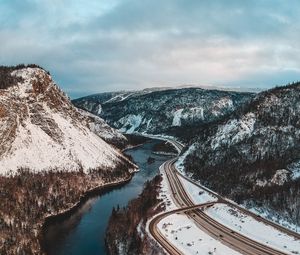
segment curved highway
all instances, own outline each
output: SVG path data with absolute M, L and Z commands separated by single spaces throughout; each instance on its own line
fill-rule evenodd
M 184 213 L 195 222 L 198 227 L 214 238 L 242 254 L 249 255 L 283 255 L 288 254 L 260 243 L 232 230 L 204 213 L 203 207 L 211 206 L 216 203 L 224 203 L 241 211 L 253 217 L 259 221 L 261 221 L 276 228 L 282 232 L 292 236 L 297 239 L 300 239 L 300 235 L 294 232 L 276 224 L 258 216 L 255 214 L 225 199 L 221 196 L 202 186 L 194 182 L 188 178 L 178 173 L 175 164 L 178 157 L 167 161 L 162 166 L 162 167 L 166 174 L 174 202 L 179 209 L 174 210 L 160 214 L 152 219 L 149 226 L 149 230 L 151 234 L 169 254 L 176 255 L 183 254 L 180 250 L 170 243 L 168 241 L 158 229 L 157 224 L 164 218 L 175 213 Z M 217 198 L 216 202 L 200 204 L 201 205 L 195 205 L 178 177 L 179 175 L 186 179 Z M 183 149 L 183 145 L 182 145 L 176 141 L 165 139 L 171 143 L 177 148 L 179 152 Z

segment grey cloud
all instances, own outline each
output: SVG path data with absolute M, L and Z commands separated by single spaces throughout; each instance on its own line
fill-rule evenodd
M 166 0 L 162 1 L 148 0 L 81 1 L 37 0 L 7 1 L 0 8 L 0 39 L 2 43 L 0 50 L 0 64 L 28 63 L 33 62 L 41 65 L 50 70 L 56 80 L 62 87 L 73 95 L 81 93 L 138 88 L 149 86 L 191 84 L 213 84 L 268 87 L 275 84 L 288 82 L 297 79 L 300 69 L 299 54 L 299 17 L 300 5 L 299 1 L 269 0 L 246 1 L 230 0 L 226 1 L 206 0 Z

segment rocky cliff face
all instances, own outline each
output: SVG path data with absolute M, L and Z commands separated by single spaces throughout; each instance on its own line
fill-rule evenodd
M 274 209 L 294 222 L 300 223 L 300 202 L 299 198 L 300 192 L 300 170 L 299 166 L 300 154 L 300 117 L 300 83 L 277 88 L 258 94 L 250 103 L 246 104 L 227 119 L 213 124 L 200 130 L 197 137 L 192 143 L 188 155 L 185 159 L 185 166 L 187 171 L 213 189 L 218 191 L 235 199 L 239 202 L 248 201 Z
M 210 90 L 206 90 L 198 88 L 185 88 L 181 89 L 149 90 L 135 92 L 121 93 L 105 93 L 86 97 L 72 101 L 78 107 L 87 110 L 102 117 L 112 126 L 124 132 L 130 133 L 135 132 L 160 133 L 169 133 L 173 130 L 181 128 L 209 123 L 221 118 L 235 110 L 239 106 L 252 98 L 255 94 Z
M 103 139 L 113 143 L 124 143 L 126 138 L 112 129 L 100 118 L 76 109 L 70 102 L 68 98 L 58 87 L 52 80 L 50 75 L 40 68 L 32 68 L 29 67 L 12 70 L 7 69 L 6 76 L 17 82 L 0 90 L 0 173 L 5 174 L 9 172 L 15 173 L 20 168 L 27 168 L 37 171 L 56 169 L 71 171 L 80 170 L 87 171 L 94 168 L 101 167 L 113 168 L 117 164 L 123 161 L 124 157 L 116 150 L 103 141 Z
M 71 103 L 68 98 L 52 80 L 50 74 L 36 66 L 20 66 L 16 67 L 0 67 L 0 209 L 0 254 L 7 255 L 42 254 L 40 243 L 42 238 L 41 231 L 45 217 L 62 213 L 76 205 L 83 195 L 91 190 L 95 193 L 107 183 L 117 183 L 129 180 L 135 167 L 119 150 L 107 143 L 108 142 L 115 144 L 126 141 L 125 137 L 107 125 L 101 118 L 77 109 Z

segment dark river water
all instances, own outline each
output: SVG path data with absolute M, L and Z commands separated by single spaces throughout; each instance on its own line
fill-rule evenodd
M 126 151 L 126 154 L 131 155 L 141 170 L 134 175 L 133 179 L 127 184 L 121 188 L 117 188 L 101 196 L 90 199 L 69 218 L 61 223 L 52 225 L 47 229 L 45 237 L 46 239 L 46 250 L 49 255 L 99 255 L 106 254 L 104 239 L 109 218 L 113 208 L 118 206 L 122 207 L 127 205 L 129 201 L 137 197 L 142 191 L 144 182 L 151 179 L 158 173 L 158 168 L 163 162 L 167 160 L 167 156 L 151 154 L 153 146 L 160 141 L 152 140 L 143 145 Z M 146 163 L 150 155 L 155 158 L 155 162 L 151 164 Z

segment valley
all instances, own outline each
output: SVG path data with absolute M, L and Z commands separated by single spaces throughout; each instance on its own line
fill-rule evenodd
M 145 220 L 145 212 L 136 219 L 135 212 L 135 204 L 139 199 L 133 200 L 126 210 L 113 212 L 109 225 L 109 240 L 114 243 L 114 247 L 122 247 L 122 250 L 111 250 L 111 254 L 132 254 L 143 253 L 152 246 L 152 254 L 163 254 L 151 240 L 141 242 L 139 238 L 149 236 L 148 231 L 164 248 L 170 254 L 275 254 L 298 254 L 298 247 L 300 247 L 300 234 L 267 220 L 224 198 L 212 191 L 198 184 L 178 172 L 175 165 L 176 159 L 170 159 L 161 165 L 160 171 L 162 178 L 161 190 L 156 195 L 158 199 L 154 204 L 146 205 L 147 211 L 155 209 L 160 211 L 157 216 L 150 216 L 149 221 Z M 123 228 L 125 213 L 127 218 L 135 220 L 135 230 L 139 229 L 135 240 L 127 233 L 127 228 Z M 181 151 L 182 145 L 174 140 L 169 140 Z M 220 208 L 226 208 L 225 211 L 219 212 Z M 116 228 L 115 233 L 111 228 Z M 150 188 L 145 187 L 145 191 Z
M 155 134 L 156 130 L 160 130 L 158 134 L 167 137 L 175 137 L 187 145 L 177 163 L 183 171 L 209 188 L 245 206 L 279 222 L 283 219 L 293 224 L 299 225 L 300 213 L 298 166 L 300 140 L 298 135 L 299 129 L 299 82 L 264 91 L 257 94 L 250 93 L 230 92 L 198 89 L 200 88 L 153 90 L 149 90 L 133 93 L 126 97 L 116 97 L 108 93 L 90 96 L 72 101 L 77 106 L 97 113 L 94 109 L 101 109 L 98 114 L 114 127 L 128 133 Z M 115 111 L 135 116 L 140 115 L 141 122 L 129 122 L 125 125 L 121 124 L 121 118 Z M 204 117 L 199 121 L 199 113 L 192 113 L 195 106 L 203 109 Z M 178 109 L 190 114 L 176 115 Z M 160 118 L 159 120 L 152 122 L 153 118 Z M 150 119 L 152 124 L 145 125 Z
M 89 199 L 69 217 L 63 220 L 59 220 L 48 226 L 45 230 L 45 249 L 48 255 L 76 254 L 80 255 L 84 253 L 93 254 L 108 254 L 106 248 L 105 241 L 105 234 L 112 211 L 126 207 L 129 201 L 137 197 L 142 192 L 144 183 L 151 180 L 158 174 L 158 168 L 165 160 L 169 158 L 168 156 L 153 154 L 153 148 L 161 142 L 155 140 L 151 140 L 142 145 L 125 151 L 126 154 L 130 155 L 139 167 L 139 171 L 133 177 L 130 182 L 119 188 L 114 189 L 101 195 Z M 121 232 L 121 224 L 118 223 L 116 233 L 112 236 L 116 240 L 117 234 Z M 152 164 L 148 164 L 147 160 L 150 154 L 156 161 Z M 135 232 L 135 228 L 131 228 L 131 232 Z M 118 249 L 118 245 L 114 245 L 115 248 Z M 125 227 L 127 232 L 129 228 Z
M 300 60 L 299 55 L 300 1 L 269 0 L 241 1 L 235 0 L 191 1 L 177 0 L 111 0 L 73 1 L 1 0 L 0 9 L 0 255 L 300 255 Z
M 36 65 L 12 67 L 1 67 L 0 130 L 0 195 L 2 199 L 0 209 L 0 248 L 1 254 L 106 254 L 199 254 L 204 251 L 209 254 L 256 254 L 298 254 L 300 250 L 298 229 L 299 223 L 299 143 L 299 82 L 255 94 L 251 93 L 195 88 L 170 88 L 98 94 L 71 101 L 53 81 L 50 74 Z M 186 236 L 193 236 L 189 241 Z
M 297 103 L 299 84 L 290 84 L 251 96 L 233 110 L 229 111 L 225 114 L 206 122 L 190 121 L 187 125 L 186 118 L 181 115 L 177 115 L 176 110 L 167 124 L 153 124 L 152 132 L 163 125 L 163 131 L 159 136 L 167 140 L 175 136 L 187 145 L 174 163 L 180 172 L 203 184 L 207 187 L 218 192 L 224 203 L 224 196 L 239 203 L 243 207 L 236 207 L 236 204 L 231 204 L 237 211 L 233 214 L 240 215 L 247 214 L 242 217 L 251 217 L 280 231 L 277 236 L 288 235 L 299 239 L 299 235 L 294 232 L 298 229 L 298 193 L 299 188 L 297 174 L 297 161 L 298 157 L 297 146 L 299 140 L 296 135 L 298 122 L 296 115 L 297 107 L 292 110 Z M 167 92 L 163 91 L 157 91 L 144 93 L 137 95 L 133 93 L 125 97 L 115 97 L 101 103 L 98 95 L 80 99 L 74 102 L 79 107 L 91 110 L 101 108 L 97 114 L 105 118 L 113 126 L 129 133 L 141 133 L 152 138 L 150 124 L 144 127 L 143 123 L 147 123 L 152 110 L 156 114 L 172 113 L 171 109 L 162 109 L 150 105 L 145 114 L 143 108 L 134 108 L 134 100 L 140 100 L 147 104 L 146 94 L 151 102 L 161 93 L 162 98 L 168 93 L 173 94 L 172 90 Z M 227 240 L 226 234 L 222 233 L 217 235 L 209 231 L 209 236 L 223 236 L 220 241 L 231 247 L 237 245 L 234 249 L 243 254 L 281 254 L 298 254 L 299 244 L 292 244 L 289 252 L 283 243 L 280 247 L 270 248 L 269 241 L 264 244 L 260 244 L 259 239 L 263 240 L 263 236 L 258 237 L 258 241 L 252 248 L 248 247 L 249 240 L 239 245 L 238 236 L 234 236 L 231 242 Z M 119 104 L 131 114 L 142 113 L 139 118 L 122 126 L 107 112 L 105 104 L 112 104 L 117 108 Z M 187 111 L 195 106 L 185 103 L 183 111 Z M 169 242 L 164 241 L 163 245 L 167 249 Z M 245 235 L 253 239 L 253 232 Z M 174 103 L 172 107 L 176 109 L 181 108 Z M 190 205 L 183 201 L 176 204 Z M 174 247 L 170 254 L 181 254 L 175 252 Z M 285 123 L 282 118 L 288 117 Z M 240 239 L 244 239 L 244 233 Z M 174 95 L 178 96 L 177 91 Z M 230 232 L 234 230 L 225 230 Z

